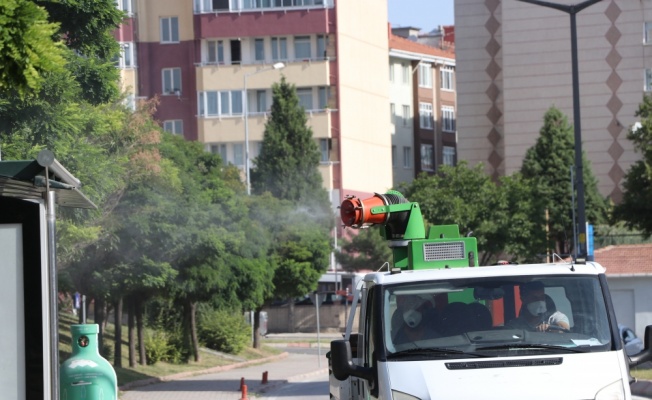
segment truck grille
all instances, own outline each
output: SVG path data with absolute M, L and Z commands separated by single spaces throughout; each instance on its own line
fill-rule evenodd
M 424 243 L 424 260 L 427 261 L 448 260 L 463 259 L 465 258 L 464 242 L 447 242 L 443 243 Z

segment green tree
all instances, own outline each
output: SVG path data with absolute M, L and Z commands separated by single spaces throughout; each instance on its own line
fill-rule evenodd
M 628 133 L 628 139 L 633 142 L 635 150 L 641 153 L 642 158 L 634 163 L 627 172 L 623 184 L 625 190 L 622 202 L 615 210 L 615 218 L 625 221 L 629 228 L 641 230 L 647 238 L 652 235 L 652 96 L 644 95 L 643 100 L 635 114 L 640 120 L 640 124 L 635 125 Z
M 358 230 L 349 237 L 343 237 L 341 245 L 341 250 L 336 253 L 336 258 L 345 270 L 349 271 L 372 270 L 377 270 L 386 262 L 391 262 L 392 258 L 392 253 L 386 241 L 381 235 L 378 227 L 371 227 L 367 229 Z
M 317 201 L 320 207 L 328 207 L 328 197 L 322 186 L 322 177 L 318 170 L 320 155 L 317 144 L 313 138 L 312 128 L 308 127 L 305 111 L 299 102 L 295 86 L 287 82 L 284 76 L 279 83 L 275 83 L 272 88 L 273 100 L 270 119 L 266 122 L 261 152 L 255 161 L 256 168 L 251 171 L 251 180 L 254 193 L 261 193 L 268 191 L 278 198 L 296 201 Z
M 34 91 L 38 91 L 46 77 L 44 75 L 48 72 L 62 71 L 65 63 L 64 56 L 65 48 L 63 44 L 52 39 L 59 26 L 55 23 L 49 22 L 47 12 L 30 0 L 3 0 L 0 4 L 0 64 L 2 68 L 0 72 L 0 93 L 13 93 L 22 98 Z
M 550 239 L 555 245 L 555 252 L 563 254 L 572 253 L 573 243 L 572 201 L 570 181 L 570 167 L 574 165 L 574 143 L 573 130 L 566 117 L 560 110 L 553 106 L 544 114 L 544 123 L 540 131 L 540 135 L 535 145 L 526 152 L 521 169 L 524 178 L 532 180 L 535 186 L 535 196 L 543 201 L 544 213 L 547 208 L 549 215 L 549 233 Z M 585 193 L 586 221 L 593 224 L 600 224 L 606 221 L 608 209 L 606 200 L 599 194 L 597 187 L 597 181 L 593 174 L 589 163 L 583 153 L 583 177 Z

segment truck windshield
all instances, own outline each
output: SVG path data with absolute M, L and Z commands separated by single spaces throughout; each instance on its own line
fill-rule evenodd
M 388 357 L 417 357 L 421 356 L 455 358 L 474 356 L 528 355 L 573 352 L 605 351 L 611 349 L 611 332 L 600 281 L 597 276 L 523 277 L 482 278 L 424 282 L 386 286 L 383 293 L 383 337 Z

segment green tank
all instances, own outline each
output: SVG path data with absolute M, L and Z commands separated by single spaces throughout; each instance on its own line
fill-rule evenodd
M 72 343 L 72 356 L 62 363 L 60 373 L 60 400 L 117 400 L 118 395 L 116 374 L 111 364 L 99 354 L 98 343 L 99 325 L 95 324 L 71 325 Z

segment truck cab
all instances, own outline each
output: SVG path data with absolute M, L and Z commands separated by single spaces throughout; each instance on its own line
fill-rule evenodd
M 355 293 L 361 298 L 357 333 L 352 333 L 350 317 L 344 339 L 331 342 L 330 364 L 331 368 L 330 387 L 331 399 L 384 399 L 407 400 L 444 399 L 627 399 L 631 398 L 629 367 L 651 359 L 652 326 L 646 329 L 644 351 L 630 358 L 625 355 L 603 267 L 596 263 L 561 262 L 544 264 L 476 266 L 469 254 L 477 251 L 457 237 L 450 242 L 465 249 L 458 256 L 470 262 L 452 267 L 451 252 L 435 252 L 444 256 L 430 267 L 424 265 L 426 251 L 418 251 L 410 247 L 415 242 L 424 249 L 429 244 L 447 244 L 440 234 L 437 240 L 411 238 L 407 244 L 403 237 L 399 246 L 408 246 L 398 254 L 399 261 L 407 257 L 407 267 L 367 274 Z M 387 205 L 379 211 L 392 211 Z

